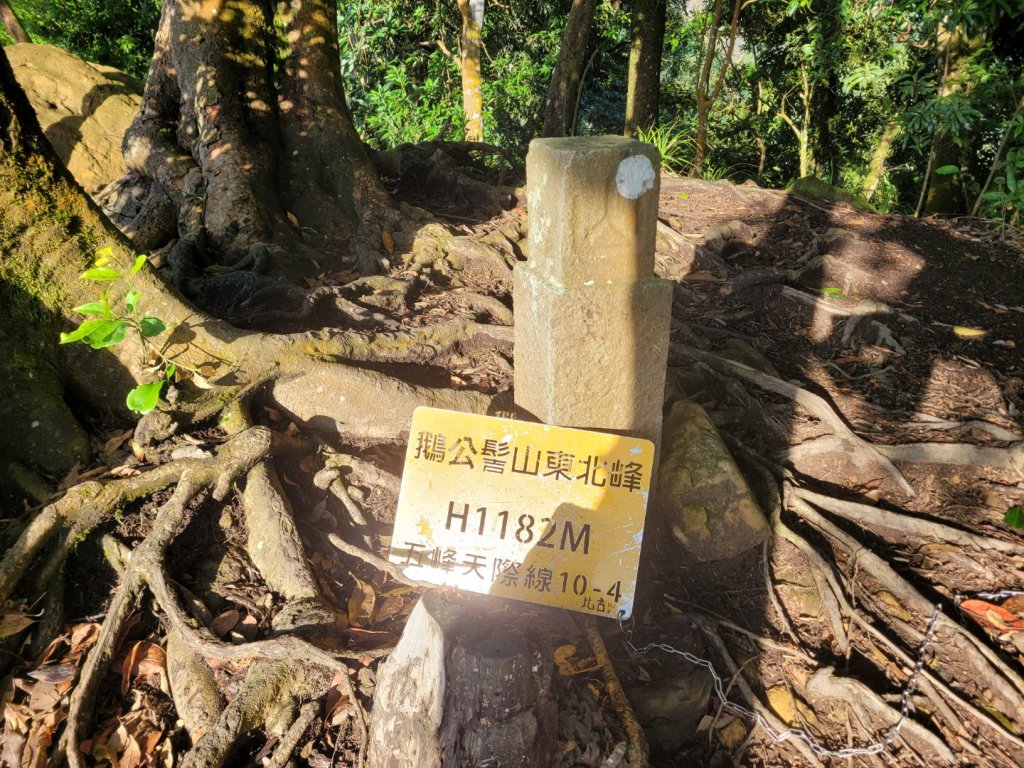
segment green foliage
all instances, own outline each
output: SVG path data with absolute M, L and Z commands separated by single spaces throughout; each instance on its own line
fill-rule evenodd
M 133 285 L 132 278 L 147 262 L 146 256 L 140 254 L 127 269 L 115 262 L 112 249 L 108 247 L 97 252 L 94 265 L 79 276 L 83 279 L 110 285 L 101 292 L 98 300 L 75 307 L 74 311 L 87 317 L 71 333 L 60 333 L 60 344 L 80 341 L 97 350 L 120 344 L 133 331 L 141 342 L 144 358 L 148 357 L 147 340 L 165 331 L 167 326 L 158 318 L 142 315 L 139 309 L 141 294 Z M 126 397 L 126 405 L 133 411 L 144 414 L 155 408 L 165 381 L 171 381 L 175 371 L 174 363 L 163 361 L 159 367 L 163 369 L 163 375 L 155 381 L 142 384 L 132 389 Z M 111 304 L 110 289 L 120 283 L 124 284 L 125 292 Z
M 457 55 L 461 23 L 456 3 L 423 4 L 409 0 L 356 0 L 339 5 L 341 67 L 349 102 L 357 127 L 370 145 L 381 148 L 439 138 L 461 141 L 463 128 L 461 81 Z M 506 5 L 488 6 L 483 32 L 486 48 L 483 66 L 484 127 L 486 141 L 515 149 L 522 148 L 539 132 L 550 74 L 556 61 L 564 16 L 558 12 L 563 3 L 512 1 Z
M 1004 521 L 1008 526 L 1020 529 L 1024 529 L 1024 508 L 1018 505 L 1010 507 L 1005 514 Z
M 34 42 L 56 45 L 87 60 L 115 67 L 139 78 L 145 77 L 152 56 L 153 40 L 161 8 L 161 0 L 11 0 L 11 4 Z
M 981 198 L 981 211 L 983 215 L 1015 226 L 1019 225 L 1024 214 L 1024 110 L 1018 109 L 1007 122 L 1004 129 L 1008 146 L 1001 160 L 997 162 L 993 182 Z
M 675 173 L 684 173 L 692 161 L 694 146 L 694 141 L 685 132 L 680 122 L 676 120 L 668 123 L 656 126 L 646 130 L 642 129 L 637 131 L 637 138 L 641 141 L 654 145 L 660 153 L 662 168 Z
M 1024 59 L 1018 51 L 1024 28 L 1019 0 L 789 0 L 744 4 L 740 17 L 740 39 L 722 90 L 708 116 L 710 148 L 701 173 L 706 178 L 756 179 L 763 184 L 782 188 L 799 175 L 798 135 L 805 136 L 814 175 L 852 193 L 860 192 L 872 158 L 890 123 L 900 128 L 871 202 L 879 210 L 913 212 L 930 165 L 934 181 L 956 182 L 965 214 L 978 199 L 982 215 L 1019 226 L 1024 205 L 1024 120 L 1017 109 L 1024 87 Z M 340 62 L 346 93 L 357 127 L 369 145 L 380 148 L 439 138 L 461 140 L 463 121 L 458 49 L 461 21 L 455 2 L 424 3 L 413 0 L 352 0 L 338 4 Z M 548 84 L 558 53 L 571 0 L 510 0 L 485 6 L 483 75 L 485 139 L 522 155 L 540 130 Z M 116 66 L 140 76 L 146 72 L 161 0 L 13 0 L 13 5 L 35 40 L 55 43 L 89 59 Z M 714 0 L 669 4 L 661 83 L 661 127 L 644 138 L 661 148 L 666 169 L 688 171 L 697 116 L 695 86 L 707 53 L 704 46 L 713 17 Z M 622 132 L 632 4 L 603 0 L 598 5 L 590 35 L 577 122 L 580 135 Z M 732 4 L 723 2 L 719 33 L 727 34 Z M 713 73 L 722 69 L 724 39 L 712 53 Z M 943 40 L 955 40 L 956 59 L 947 61 Z M 941 143 L 954 150 L 933 158 L 934 147 Z

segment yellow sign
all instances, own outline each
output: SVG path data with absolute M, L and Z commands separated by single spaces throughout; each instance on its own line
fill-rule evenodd
M 654 446 L 649 440 L 420 407 L 414 413 L 389 559 L 402 567 L 406 576 L 417 580 L 610 617 L 631 616 L 653 461 Z

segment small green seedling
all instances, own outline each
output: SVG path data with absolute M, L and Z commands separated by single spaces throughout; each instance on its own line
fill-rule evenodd
M 129 269 L 124 273 L 115 262 L 112 248 L 108 247 L 97 251 L 94 265 L 81 274 L 80 278 L 110 286 L 101 291 L 99 299 L 74 308 L 77 313 L 87 316 L 73 332 L 60 334 L 60 344 L 80 341 L 98 350 L 119 344 L 133 331 L 140 339 L 144 357 L 149 357 L 147 340 L 166 331 L 166 324 L 156 317 L 142 315 L 139 306 L 141 295 L 131 281 L 147 261 L 146 255 L 138 255 Z M 126 403 L 131 410 L 144 415 L 155 408 L 165 382 L 172 380 L 175 369 L 174 363 L 162 362 L 163 374 L 155 381 L 138 385 L 127 394 Z M 110 288 L 122 282 L 127 286 L 124 295 L 111 304 Z
M 1009 527 L 1020 529 L 1024 529 L 1024 509 L 1019 505 L 1014 505 L 1009 508 L 1005 514 L 1004 521 Z

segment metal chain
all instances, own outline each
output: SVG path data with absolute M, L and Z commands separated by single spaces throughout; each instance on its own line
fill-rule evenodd
M 780 732 L 771 727 L 764 715 L 728 700 L 724 690 L 722 677 L 716 671 L 712 662 L 664 643 L 652 643 L 638 648 L 632 641 L 632 629 L 627 629 L 619 616 L 619 628 L 626 637 L 625 644 L 634 654 L 645 655 L 653 650 L 680 656 L 694 665 L 705 668 L 713 678 L 715 694 L 723 708 L 755 722 L 775 743 L 782 743 L 794 737 L 803 741 L 818 756 L 843 758 L 879 754 L 896 740 L 904 723 L 909 717 L 912 695 L 916 688 L 924 663 L 926 650 L 932 642 L 941 612 L 941 606 L 936 603 L 927 629 L 917 654 L 915 664 L 901 695 L 899 718 L 880 741 L 864 747 L 833 750 L 821 745 L 804 728 L 790 728 Z

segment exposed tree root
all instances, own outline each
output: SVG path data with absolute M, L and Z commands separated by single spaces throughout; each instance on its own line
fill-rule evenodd
M 603 640 L 594 620 L 588 617 L 585 623 L 585 632 L 603 676 L 608 694 L 628 738 L 626 756 L 628 768 L 642 768 L 648 764 L 649 748 L 647 738 L 626 696 L 607 651 Z
M 23 531 L 15 544 L 7 550 L 0 564 L 0 603 L 6 600 L 42 547 L 65 526 L 73 527 L 76 537 L 84 535 L 111 516 L 113 512 L 131 500 L 140 498 L 178 481 L 186 470 L 198 468 L 198 461 L 186 461 L 161 466 L 141 475 L 119 479 L 103 484 L 91 481 L 74 486 L 65 495 L 42 510 Z M 66 536 L 64 547 L 68 547 Z
M 789 728 L 766 705 L 762 703 L 745 679 L 739 667 L 720 636 L 706 627 L 701 627 L 704 634 L 714 647 L 718 655 L 723 661 L 745 701 L 776 733 L 785 733 Z M 797 739 L 788 739 L 785 743 L 790 745 L 813 764 L 819 765 L 820 761 L 804 741 Z
M 291 726 L 281 739 L 269 761 L 266 768 L 286 768 L 290 762 L 301 741 L 315 721 L 319 713 L 320 705 L 318 701 L 312 700 L 302 704 L 298 714 Z
M 1024 544 L 970 533 L 950 526 L 865 504 L 835 498 L 803 488 L 792 488 L 792 494 L 820 508 L 842 517 L 877 533 L 879 530 L 895 532 L 916 542 L 931 540 L 949 543 L 968 548 L 980 553 L 993 550 L 1008 555 L 1024 556 Z
M 915 495 L 914 489 L 891 460 L 880 452 L 879 447 L 866 441 L 855 433 L 837 412 L 822 397 L 786 381 L 764 373 L 744 364 L 687 346 L 677 344 L 672 346 L 672 351 L 703 362 L 719 373 L 742 378 L 762 388 L 791 399 L 830 427 L 838 440 L 843 441 L 848 452 L 860 455 L 865 460 L 872 460 L 882 467 L 896 481 L 903 492 L 910 497 Z
M 807 683 L 806 689 L 810 697 L 836 701 L 835 706 L 845 706 L 854 714 L 869 733 L 877 733 L 891 728 L 900 718 L 899 710 L 892 708 L 873 690 L 853 678 L 837 676 L 832 668 L 826 667 L 813 672 Z M 948 746 L 933 733 L 913 720 L 906 720 L 900 732 L 900 737 L 907 747 L 914 751 L 923 765 L 957 765 L 958 761 Z
M 71 768 L 84 768 L 80 747 L 82 729 L 88 722 L 87 713 L 91 711 L 98 686 L 115 651 L 121 627 L 134 608 L 139 595 L 154 573 L 159 572 L 164 552 L 180 526 L 189 503 L 201 492 L 212 487 L 212 497 L 221 500 L 230 492 L 231 485 L 259 460 L 269 454 L 272 446 L 272 435 L 268 430 L 257 428 L 243 433 L 222 448 L 217 457 L 183 473 L 172 496 L 160 509 L 150 534 L 135 551 L 114 595 L 95 647 L 89 653 L 70 701 L 66 754 Z
M 996 656 L 984 643 L 949 618 L 941 618 L 937 627 L 934 654 L 936 665 L 978 699 L 998 711 L 1018 728 L 1024 721 L 1024 679 Z M 826 536 L 850 563 L 856 562 L 858 575 L 867 575 L 901 604 L 908 615 L 920 619 L 931 614 L 932 604 L 880 557 L 857 543 L 850 536 L 828 521 L 797 494 L 791 492 L 786 495 L 786 506 Z M 924 636 L 923 631 L 913 627 L 909 620 L 900 619 L 891 608 L 876 612 L 895 634 L 904 638 L 909 645 L 919 645 Z M 966 667 L 966 674 L 958 671 Z
M 895 445 L 874 445 L 875 450 L 892 461 L 912 463 L 923 463 L 990 468 L 1014 471 L 1024 477 L 1024 442 L 1019 442 L 1007 447 L 986 446 L 964 443 L 914 443 Z M 845 441 L 832 435 L 825 435 L 785 449 L 785 457 L 792 462 L 824 452 L 844 452 L 848 449 Z

